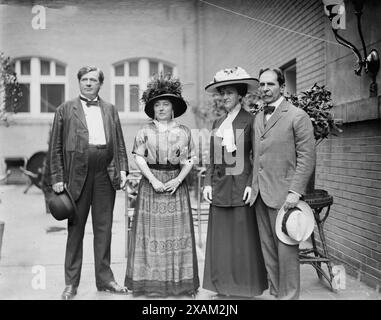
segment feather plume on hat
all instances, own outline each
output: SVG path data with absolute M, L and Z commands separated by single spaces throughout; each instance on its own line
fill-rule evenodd
M 159 95 L 164 94 L 168 94 L 168 93 L 176 95 L 180 97 L 182 92 L 182 87 L 181 83 L 178 78 L 173 78 L 170 74 L 164 75 L 161 73 L 158 75 L 154 75 L 153 79 L 147 84 L 147 88 L 142 95 L 142 99 L 144 103 L 146 103 L 153 98 Z
M 143 93 L 141 100 L 145 103 L 145 111 L 148 116 L 152 118 L 154 117 L 154 113 L 153 108 L 154 102 L 159 99 L 167 99 L 171 101 L 173 105 L 174 115 L 176 118 L 185 112 L 187 108 L 186 103 L 182 96 L 182 85 L 179 79 L 174 77 L 169 74 L 164 75 L 161 73 L 158 75 L 154 75 L 151 81 L 147 85 L 147 89 Z

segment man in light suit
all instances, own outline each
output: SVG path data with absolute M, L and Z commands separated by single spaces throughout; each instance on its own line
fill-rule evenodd
M 259 231 L 261 240 L 261 244 L 270 285 L 270 293 L 274 295 L 279 299 L 299 299 L 300 283 L 299 250 L 298 245 L 287 245 L 277 239 L 275 228 L 275 222 L 278 211 L 284 204 L 285 210 L 295 207 L 301 196 L 305 193 L 306 187 L 315 165 L 315 143 L 313 126 L 307 113 L 286 101 L 283 95 L 285 80 L 281 70 L 267 68 L 260 71 L 259 78 L 261 95 L 265 105 L 264 110 L 258 113 L 254 119 L 253 138 L 253 148 L 254 152 L 252 190 L 250 204 L 255 206 Z
M 80 69 L 77 75 L 81 95 L 73 100 L 65 102 L 57 108 L 51 134 L 48 159 L 50 164 L 50 178 L 54 192 L 59 193 L 63 192 L 65 185 L 76 203 L 77 209 L 77 215 L 68 221 L 68 234 L 65 261 L 65 280 L 66 286 L 62 294 L 62 299 L 69 300 L 76 295 L 81 273 L 84 231 L 89 211 L 91 206 L 94 240 L 94 247 L 96 286 L 101 291 L 108 291 L 116 293 L 127 293 L 127 289 L 118 285 L 115 281 L 110 266 L 110 259 L 111 233 L 116 189 L 124 188 L 127 180 L 128 166 L 126 150 L 122 131 L 117 111 L 114 106 L 101 99 L 98 94 L 104 79 L 103 73 L 99 68 L 88 66 Z

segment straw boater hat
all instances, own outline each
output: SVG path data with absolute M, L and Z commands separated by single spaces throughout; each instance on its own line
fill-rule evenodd
M 283 206 L 279 211 L 276 220 L 275 228 L 278 239 L 284 243 L 291 245 L 295 245 L 303 241 L 307 240 L 312 233 L 314 228 L 314 216 L 312 210 L 306 202 L 299 200 L 299 201 L 296 207 L 285 211 Z
M 142 95 L 142 99 L 145 104 L 145 112 L 150 118 L 154 118 L 154 105 L 157 100 L 162 99 L 166 99 L 172 102 L 174 114 L 174 118 L 181 116 L 187 110 L 187 105 L 182 96 L 182 86 L 178 78 L 173 78 L 169 75 L 163 76 L 161 73 L 158 77 L 157 75 L 147 84 L 147 88 Z
M 54 192 L 51 193 L 50 198 L 48 202 L 48 206 L 51 213 L 53 217 L 57 220 L 72 219 L 76 215 L 77 209 L 75 202 L 70 193 L 65 186 L 62 193 L 57 194 Z
M 255 78 L 251 77 L 245 70 L 240 67 L 235 67 L 230 69 L 231 68 L 221 70 L 216 73 L 212 82 L 205 87 L 206 92 L 211 93 L 218 93 L 217 88 L 221 86 L 239 84 L 248 84 L 248 92 L 257 90 L 259 86 L 259 81 Z

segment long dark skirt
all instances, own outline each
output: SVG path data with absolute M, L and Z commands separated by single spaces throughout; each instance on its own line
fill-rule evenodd
M 218 207 L 210 205 L 207 238 L 203 288 L 216 292 L 220 294 L 229 296 L 252 297 L 260 295 L 266 290 L 268 286 L 267 275 L 261 248 L 255 211 L 253 207 L 246 206 L 236 207 Z
M 163 296 L 195 293 L 199 286 L 198 272 L 193 223 L 191 212 L 188 189 L 186 183 L 182 183 L 173 195 L 169 193 L 157 193 L 144 176 L 140 182 L 134 217 L 128 249 L 128 256 L 125 286 L 136 294 L 149 294 L 154 293 Z M 151 169 L 152 173 L 161 181 L 165 183 L 178 175 L 178 170 L 163 171 Z

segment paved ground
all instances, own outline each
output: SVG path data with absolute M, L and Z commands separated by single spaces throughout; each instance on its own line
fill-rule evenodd
M 66 237 L 66 223 L 54 220 L 50 215 L 45 213 L 45 205 L 42 192 L 34 186 L 24 195 L 25 186 L 15 185 L 0 185 L 0 221 L 5 222 L 3 241 L 1 250 L 0 267 L 0 300 L 8 299 L 15 300 L 43 299 L 52 300 L 59 299 L 64 286 L 63 266 Z M 301 265 L 301 300 L 308 300 L 381 300 L 381 294 L 353 278 L 346 276 L 346 288 L 335 293 L 331 292 L 325 282 L 319 281 L 313 268 L 308 265 Z M 91 216 L 89 216 L 84 243 L 84 257 L 81 281 L 76 300 L 128 300 L 137 299 L 142 300 L 155 298 L 112 295 L 107 293 L 101 293 L 96 291 L 94 275 L 93 260 Z M 125 235 L 124 196 L 123 192 L 118 192 L 114 217 L 112 249 L 112 267 L 116 280 L 123 285 L 126 265 L 125 250 Z M 202 284 L 206 225 L 203 225 L 203 247 L 197 246 L 200 279 Z M 206 300 L 211 299 L 214 293 L 201 288 L 195 299 Z M 260 298 L 266 300 L 271 298 L 266 291 Z M 166 299 L 189 299 L 185 297 L 169 297 Z

